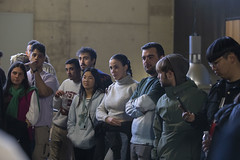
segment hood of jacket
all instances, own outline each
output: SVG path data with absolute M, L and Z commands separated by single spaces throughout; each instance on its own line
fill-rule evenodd
M 198 88 L 194 81 L 189 78 L 188 77 L 186 81 L 181 84 L 177 86 L 175 86 L 165 87 L 165 91 L 167 96 L 171 98 L 172 98 L 176 99 L 175 98 L 180 95 L 184 95 L 184 92 L 189 90 L 187 89 L 190 88 Z
M 169 60 L 169 61 L 173 69 L 175 75 L 176 85 L 178 85 L 186 81 L 187 80 L 186 75 L 189 69 L 189 61 L 180 54 L 170 54 L 165 57 Z

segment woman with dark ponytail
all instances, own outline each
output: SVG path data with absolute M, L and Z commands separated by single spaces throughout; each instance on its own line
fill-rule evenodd
M 109 86 L 102 102 L 98 107 L 96 112 L 96 116 L 97 120 L 103 122 L 102 125 L 104 132 L 97 136 L 96 154 L 97 153 L 96 159 L 103 160 L 105 155 L 104 152 L 104 144 L 107 142 L 108 146 L 112 149 L 113 153 L 113 160 L 119 159 L 124 160 L 130 159 L 129 148 L 130 141 L 131 137 L 131 130 L 132 118 L 125 113 L 125 105 L 128 101 L 137 87 L 137 81 L 132 79 L 132 72 L 130 62 L 126 56 L 122 54 L 116 54 L 110 58 L 109 62 L 109 66 L 111 74 L 115 81 L 112 85 Z M 105 143 L 104 140 L 107 140 Z

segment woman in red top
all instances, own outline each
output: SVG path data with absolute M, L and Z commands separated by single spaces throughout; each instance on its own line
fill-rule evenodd
M 33 127 L 36 123 L 38 119 L 39 113 L 39 106 L 37 92 L 36 88 L 29 85 L 25 67 L 23 63 L 19 62 L 15 62 L 17 63 L 12 64 L 8 72 L 7 80 L 6 84 L 4 88 L 4 105 L 3 109 L 4 115 L 4 129 L 10 134 L 15 137 L 20 144 L 27 155 L 31 158 L 32 144 L 32 135 Z

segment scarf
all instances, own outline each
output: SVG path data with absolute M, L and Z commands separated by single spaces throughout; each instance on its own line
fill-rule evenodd
M 11 116 L 15 118 L 17 118 L 18 108 L 19 98 L 23 96 L 24 94 L 24 87 L 22 85 L 17 89 L 15 89 L 12 85 L 9 89 L 9 93 L 13 96 L 12 97 L 8 105 L 6 113 Z

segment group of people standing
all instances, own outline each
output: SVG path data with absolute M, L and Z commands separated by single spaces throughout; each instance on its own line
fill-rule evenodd
M 52 104 L 53 96 L 56 91 L 58 87 L 58 82 L 56 76 L 47 72 L 43 71 L 43 64 L 45 60 L 46 55 L 45 50 L 45 46 L 38 42 L 32 44 L 28 44 L 28 47 L 31 46 L 30 48 L 29 63 L 24 63 L 17 61 L 11 65 L 7 75 L 7 80 L 5 85 L 3 89 L 3 104 L 1 107 L 1 117 L 2 127 L 6 132 L 15 137 L 18 142 L 22 147 L 26 154 L 33 159 L 40 159 L 43 157 L 48 155 L 47 151 L 49 139 L 49 133 L 52 122 Z M 29 67 L 29 71 L 25 66 Z
M 114 54 L 109 61 L 109 67 L 114 83 L 110 76 L 95 68 L 97 57 L 96 51 L 88 47 L 83 47 L 75 53 L 78 59 L 74 58 L 65 61 L 65 69 L 68 77 L 59 87 L 54 68 L 52 74 L 42 70 L 53 66 L 45 62 L 46 57 L 45 46 L 37 41 L 29 43 L 27 49 L 28 62 L 17 61 L 12 64 L 7 75 L 7 81 L 3 88 L 3 104 L 1 108 L 1 126 L 8 133 L 15 137 L 29 158 L 35 160 L 45 159 L 56 160 L 104 160 L 109 148 L 113 153 L 111 159 L 118 160 L 180 160 L 219 159 L 219 154 L 230 155 L 230 150 L 223 150 L 222 137 L 226 136 L 225 129 L 238 119 L 239 110 L 240 64 L 240 45 L 233 39 L 229 37 L 221 37 L 213 42 L 206 51 L 206 56 L 212 70 L 223 79 L 214 84 L 208 95 L 203 90 L 199 89 L 193 80 L 186 76 L 189 68 L 189 61 L 180 54 L 171 54 L 165 55 L 163 47 L 154 41 L 141 46 L 143 67 L 149 76 L 138 82 L 132 78 L 132 73 L 130 61 L 125 54 Z M 202 142 L 202 135 L 207 129 L 212 137 Z M 57 110 L 53 117 L 53 108 Z

